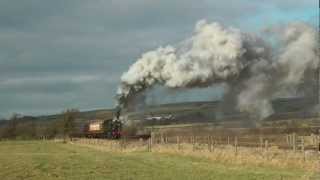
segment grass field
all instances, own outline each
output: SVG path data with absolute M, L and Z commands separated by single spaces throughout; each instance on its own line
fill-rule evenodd
M 100 151 L 94 148 L 84 147 L 75 144 L 47 141 L 8 141 L 6 142 L 0 142 L 0 180 L 30 179 L 42 180 L 51 179 L 74 179 L 79 180 L 83 179 L 120 180 L 191 180 L 203 179 L 206 180 L 215 179 L 219 180 L 230 179 L 238 180 L 263 179 L 265 180 L 270 179 L 274 180 L 277 179 L 305 179 L 303 170 L 281 169 L 265 168 L 253 166 L 248 166 L 244 167 L 240 166 L 227 165 L 222 163 L 215 163 L 204 158 L 183 156 L 162 153 L 140 152 L 110 152 Z

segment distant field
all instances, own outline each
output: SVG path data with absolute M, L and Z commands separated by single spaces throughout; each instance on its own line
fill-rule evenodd
M 84 179 L 119 180 L 191 180 L 203 179 L 205 180 L 214 179 L 220 180 L 229 179 L 239 180 L 258 179 L 280 179 L 302 179 L 304 175 L 303 171 L 284 169 L 278 169 L 254 167 L 243 167 L 220 164 L 202 158 L 174 155 L 162 153 L 138 152 L 128 152 L 124 153 L 118 152 L 106 152 L 87 147 L 83 147 L 73 144 L 64 144 L 59 142 L 33 141 L 10 141 L 6 142 L 0 142 L 0 180 L 30 179 L 40 180 L 53 179 L 73 179 L 80 180 Z

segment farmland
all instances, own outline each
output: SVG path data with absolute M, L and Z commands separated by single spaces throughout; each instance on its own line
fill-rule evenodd
M 196 156 L 186 153 L 175 153 L 168 151 L 155 150 L 149 153 L 144 147 L 139 149 L 128 148 L 127 150 L 112 150 L 108 145 L 109 141 L 104 144 L 80 143 L 78 142 L 66 143 L 50 141 L 2 141 L 0 144 L 0 176 L 2 180 L 29 179 L 109 179 L 123 179 L 127 180 L 132 179 L 146 180 L 153 179 L 157 180 L 170 179 L 193 179 L 269 179 L 307 179 L 309 175 L 304 169 L 271 166 L 269 167 L 256 165 L 248 163 L 244 165 L 238 165 L 231 162 L 220 162 L 201 156 Z

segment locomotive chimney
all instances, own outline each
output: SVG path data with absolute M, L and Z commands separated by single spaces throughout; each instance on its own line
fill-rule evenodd
M 121 110 L 120 106 L 117 106 L 115 109 L 115 119 L 118 120 L 119 120 L 121 114 Z

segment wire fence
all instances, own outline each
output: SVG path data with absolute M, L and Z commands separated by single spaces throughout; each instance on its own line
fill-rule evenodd
M 123 137 L 118 140 L 92 139 L 88 139 L 84 138 L 83 139 L 77 138 L 73 140 L 87 144 L 92 144 L 109 145 L 107 146 L 114 150 L 119 150 L 124 149 L 133 145 L 140 148 L 145 147 L 148 151 L 152 151 L 153 147 L 159 145 L 169 145 L 172 147 L 177 147 L 178 150 L 182 150 L 186 145 L 191 146 L 193 151 L 201 149 L 206 149 L 210 152 L 217 148 L 225 146 L 233 147 L 236 153 L 240 147 L 255 148 L 262 151 L 266 151 L 271 148 L 276 149 L 292 150 L 294 152 L 317 151 L 320 153 L 320 136 L 313 134 L 309 136 L 300 136 L 294 133 L 293 134 L 279 135 L 257 136 L 250 135 L 242 136 L 198 136 L 190 135 L 170 136 L 166 134 L 162 133 L 152 133 L 150 138 L 141 138 Z

